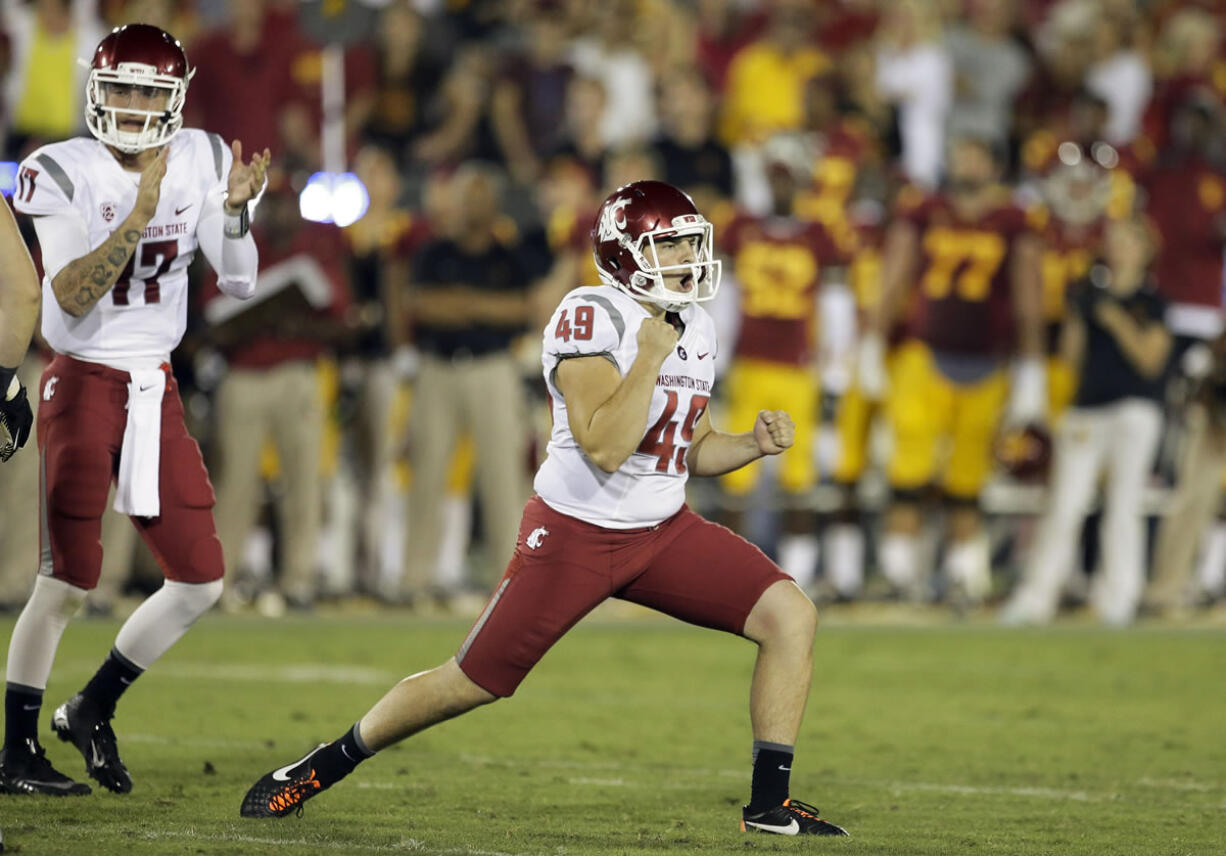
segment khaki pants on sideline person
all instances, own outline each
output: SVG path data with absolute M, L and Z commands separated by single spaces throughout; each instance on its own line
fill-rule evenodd
M 321 517 L 321 451 L 325 414 L 315 362 L 293 361 L 258 370 L 234 369 L 225 377 L 218 391 L 217 498 L 215 517 L 228 574 L 236 569 L 245 540 L 256 520 L 262 491 L 261 454 L 265 438 L 271 438 L 279 455 L 281 488 L 277 506 L 282 551 L 278 587 L 286 596 L 306 602 L 315 597 L 317 544 Z
M 519 369 L 513 358 L 503 351 L 489 356 L 452 360 L 424 356 L 415 386 L 410 425 L 410 456 L 412 475 L 409 504 L 410 519 L 403 593 L 414 596 L 429 587 L 434 578 L 439 556 L 443 501 L 448 471 L 457 440 L 466 432 L 471 434 L 476 450 L 476 483 L 490 565 L 482 571 L 477 582 L 484 588 L 491 587 L 515 548 L 521 510 L 529 492 L 526 468 L 527 415 Z
M 1187 414 L 1187 435 L 1171 503 L 1159 527 L 1154 558 L 1154 575 L 1145 597 L 1146 604 L 1157 609 L 1175 608 L 1186 605 L 1198 547 L 1217 510 L 1223 469 L 1226 464 L 1226 426 L 1211 424 L 1205 407 L 1197 404 Z

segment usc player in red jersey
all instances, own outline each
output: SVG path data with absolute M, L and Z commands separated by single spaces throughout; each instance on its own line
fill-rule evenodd
M 991 468 L 993 441 L 1008 399 L 1008 423 L 1019 424 L 1041 420 L 1045 406 L 1039 278 L 1041 241 L 999 180 L 999 162 L 989 142 L 963 136 L 950 145 L 946 191 L 914 203 L 903 202 L 887 234 L 883 265 L 883 299 L 861 357 L 870 362 L 883 352 L 882 337 L 912 295 L 907 336 L 895 355 L 886 407 L 895 443 L 887 474 L 894 493 L 878 555 L 883 574 L 902 593 L 921 599 L 927 591 L 917 552 L 923 490 L 938 486 L 950 506 L 944 572 L 949 589 L 972 603 L 982 599 L 990 589 L 990 553 L 977 501 Z M 861 373 L 885 375 L 882 369 L 861 365 Z M 1011 389 L 1006 366 L 1016 356 Z
M 796 426 L 795 445 L 782 456 L 778 476 L 786 508 L 779 546 L 780 567 L 807 590 L 814 579 L 818 557 L 817 516 L 809 497 L 817 479 L 813 448 L 819 426 L 820 377 L 818 363 L 819 298 L 823 283 L 843 279 L 850 255 L 823 224 L 801 221 L 792 216 L 797 195 L 808 180 L 811 163 L 803 146 L 795 136 L 776 136 L 764 146 L 773 211 L 765 216 L 737 215 L 727 227 L 723 244 L 739 287 L 740 326 L 734 356 L 727 378 L 729 426 L 752 426 L 760 410 L 782 409 L 790 413 Z M 761 469 L 743 468 L 721 477 L 722 487 L 732 500 L 722 519 L 733 530 L 740 530 L 742 502 L 755 488 Z

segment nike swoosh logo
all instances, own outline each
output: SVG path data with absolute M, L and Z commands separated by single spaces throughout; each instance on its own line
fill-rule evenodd
M 122 684 L 127 685 L 131 685 L 133 681 L 123 677 L 118 678 Z
M 151 384 L 151 385 L 139 387 L 139 391 L 143 392 L 151 389 L 154 388 L 155 384 Z
M 91 743 L 91 766 L 97 768 L 105 767 L 105 760 L 95 744 Z
M 342 742 L 341 746 L 342 752 L 348 760 L 352 761 L 352 762 L 356 763 L 356 759 L 353 759 L 351 755 L 347 752 L 347 748 Z
M 328 744 L 321 744 L 301 758 L 272 772 L 271 776 L 275 781 L 290 781 L 289 771 L 303 763 Z
M 707 353 L 698 354 L 697 359 L 701 360 L 706 358 L 709 354 L 711 352 L 707 352 Z
M 798 835 L 800 828 L 798 821 L 794 818 L 790 820 L 789 824 L 784 826 L 767 824 L 749 821 L 746 821 L 746 826 L 750 826 L 768 832 L 786 835 Z
M 35 705 L 23 705 L 23 711 L 36 711 L 41 709 L 40 703 Z
M 182 208 L 176 209 L 174 213 L 175 213 L 176 217 L 193 206 L 190 204 Z
M 777 770 L 784 771 L 789 771 L 790 773 L 791 768 L 786 766 L 780 765 Z

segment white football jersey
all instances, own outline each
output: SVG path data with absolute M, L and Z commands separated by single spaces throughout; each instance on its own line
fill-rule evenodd
M 75 319 L 60 308 L 49 283 L 73 258 L 45 258 L 42 309 L 42 335 L 57 352 L 100 363 L 166 358 L 179 343 L 186 328 L 188 280 L 187 269 L 198 247 L 196 228 L 207 194 L 223 192 L 233 155 L 218 135 L 185 128 L 171 140 L 157 211 L 148 224 L 126 269 L 110 291 L 82 316 Z M 17 210 L 30 215 L 78 215 L 88 235 L 90 252 L 103 243 L 133 210 L 141 173 L 125 171 L 104 145 L 93 137 L 81 137 L 40 147 L 20 164 L 14 202 Z
M 542 362 L 552 406 L 552 432 L 546 457 L 533 482 L 537 494 L 554 510 L 604 528 L 625 529 L 652 526 L 675 514 L 683 505 L 688 474 L 685 459 L 697 422 L 707 407 L 713 388 L 716 339 L 712 318 L 700 307 L 691 303 L 680 314 L 685 327 L 677 346 L 661 366 L 650 406 L 646 432 L 634 453 L 613 473 L 606 473 L 587 458 L 570 430 L 566 402 L 555 382 L 558 363 L 573 357 L 600 356 L 610 360 L 624 378 L 636 358 L 638 330 L 650 313 L 620 289 L 604 285 L 574 289 L 563 299 L 544 331 Z

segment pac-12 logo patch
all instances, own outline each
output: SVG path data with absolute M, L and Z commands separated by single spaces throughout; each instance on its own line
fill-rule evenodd
M 534 550 L 540 547 L 544 539 L 549 533 L 545 527 L 539 527 L 532 531 L 526 540 L 527 546 Z
M 113 221 L 116 215 L 116 205 L 112 202 L 103 202 L 100 206 L 100 212 L 102 217 L 105 222 L 109 223 Z

